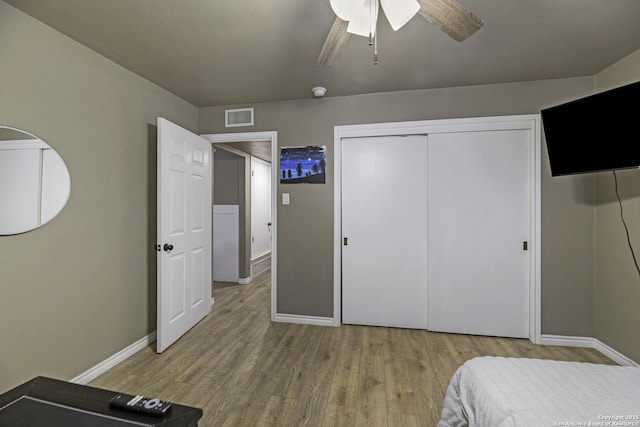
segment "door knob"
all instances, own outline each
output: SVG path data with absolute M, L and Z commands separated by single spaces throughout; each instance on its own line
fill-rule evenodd
M 169 251 L 173 250 L 173 245 L 166 243 L 165 243 L 163 247 L 163 249 L 165 252 L 169 252 Z

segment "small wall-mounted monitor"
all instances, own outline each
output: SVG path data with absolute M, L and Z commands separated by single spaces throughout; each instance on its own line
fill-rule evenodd
M 551 169 L 552 176 L 557 176 L 640 167 L 640 82 L 634 83 L 541 110 L 542 121 Z

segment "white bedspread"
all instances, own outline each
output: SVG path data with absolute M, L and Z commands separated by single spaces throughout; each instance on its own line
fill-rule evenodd
M 465 362 L 457 371 L 451 379 L 444 401 L 442 415 L 437 427 L 448 427 L 469 426 L 474 427 L 541 426 L 640 426 L 640 368 L 609 365 L 524 358 L 478 357 Z

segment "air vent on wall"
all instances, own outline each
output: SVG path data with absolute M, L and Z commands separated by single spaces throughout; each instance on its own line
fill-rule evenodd
M 254 126 L 254 108 L 245 108 L 243 109 L 239 109 L 225 110 L 225 127 Z

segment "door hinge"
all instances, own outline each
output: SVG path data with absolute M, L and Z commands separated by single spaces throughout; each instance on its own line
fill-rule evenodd
M 523 250 L 526 251 L 528 250 L 528 243 L 527 241 L 523 241 Z
M 345 237 L 343 239 L 343 245 L 346 246 L 348 245 L 348 239 L 349 238 Z

